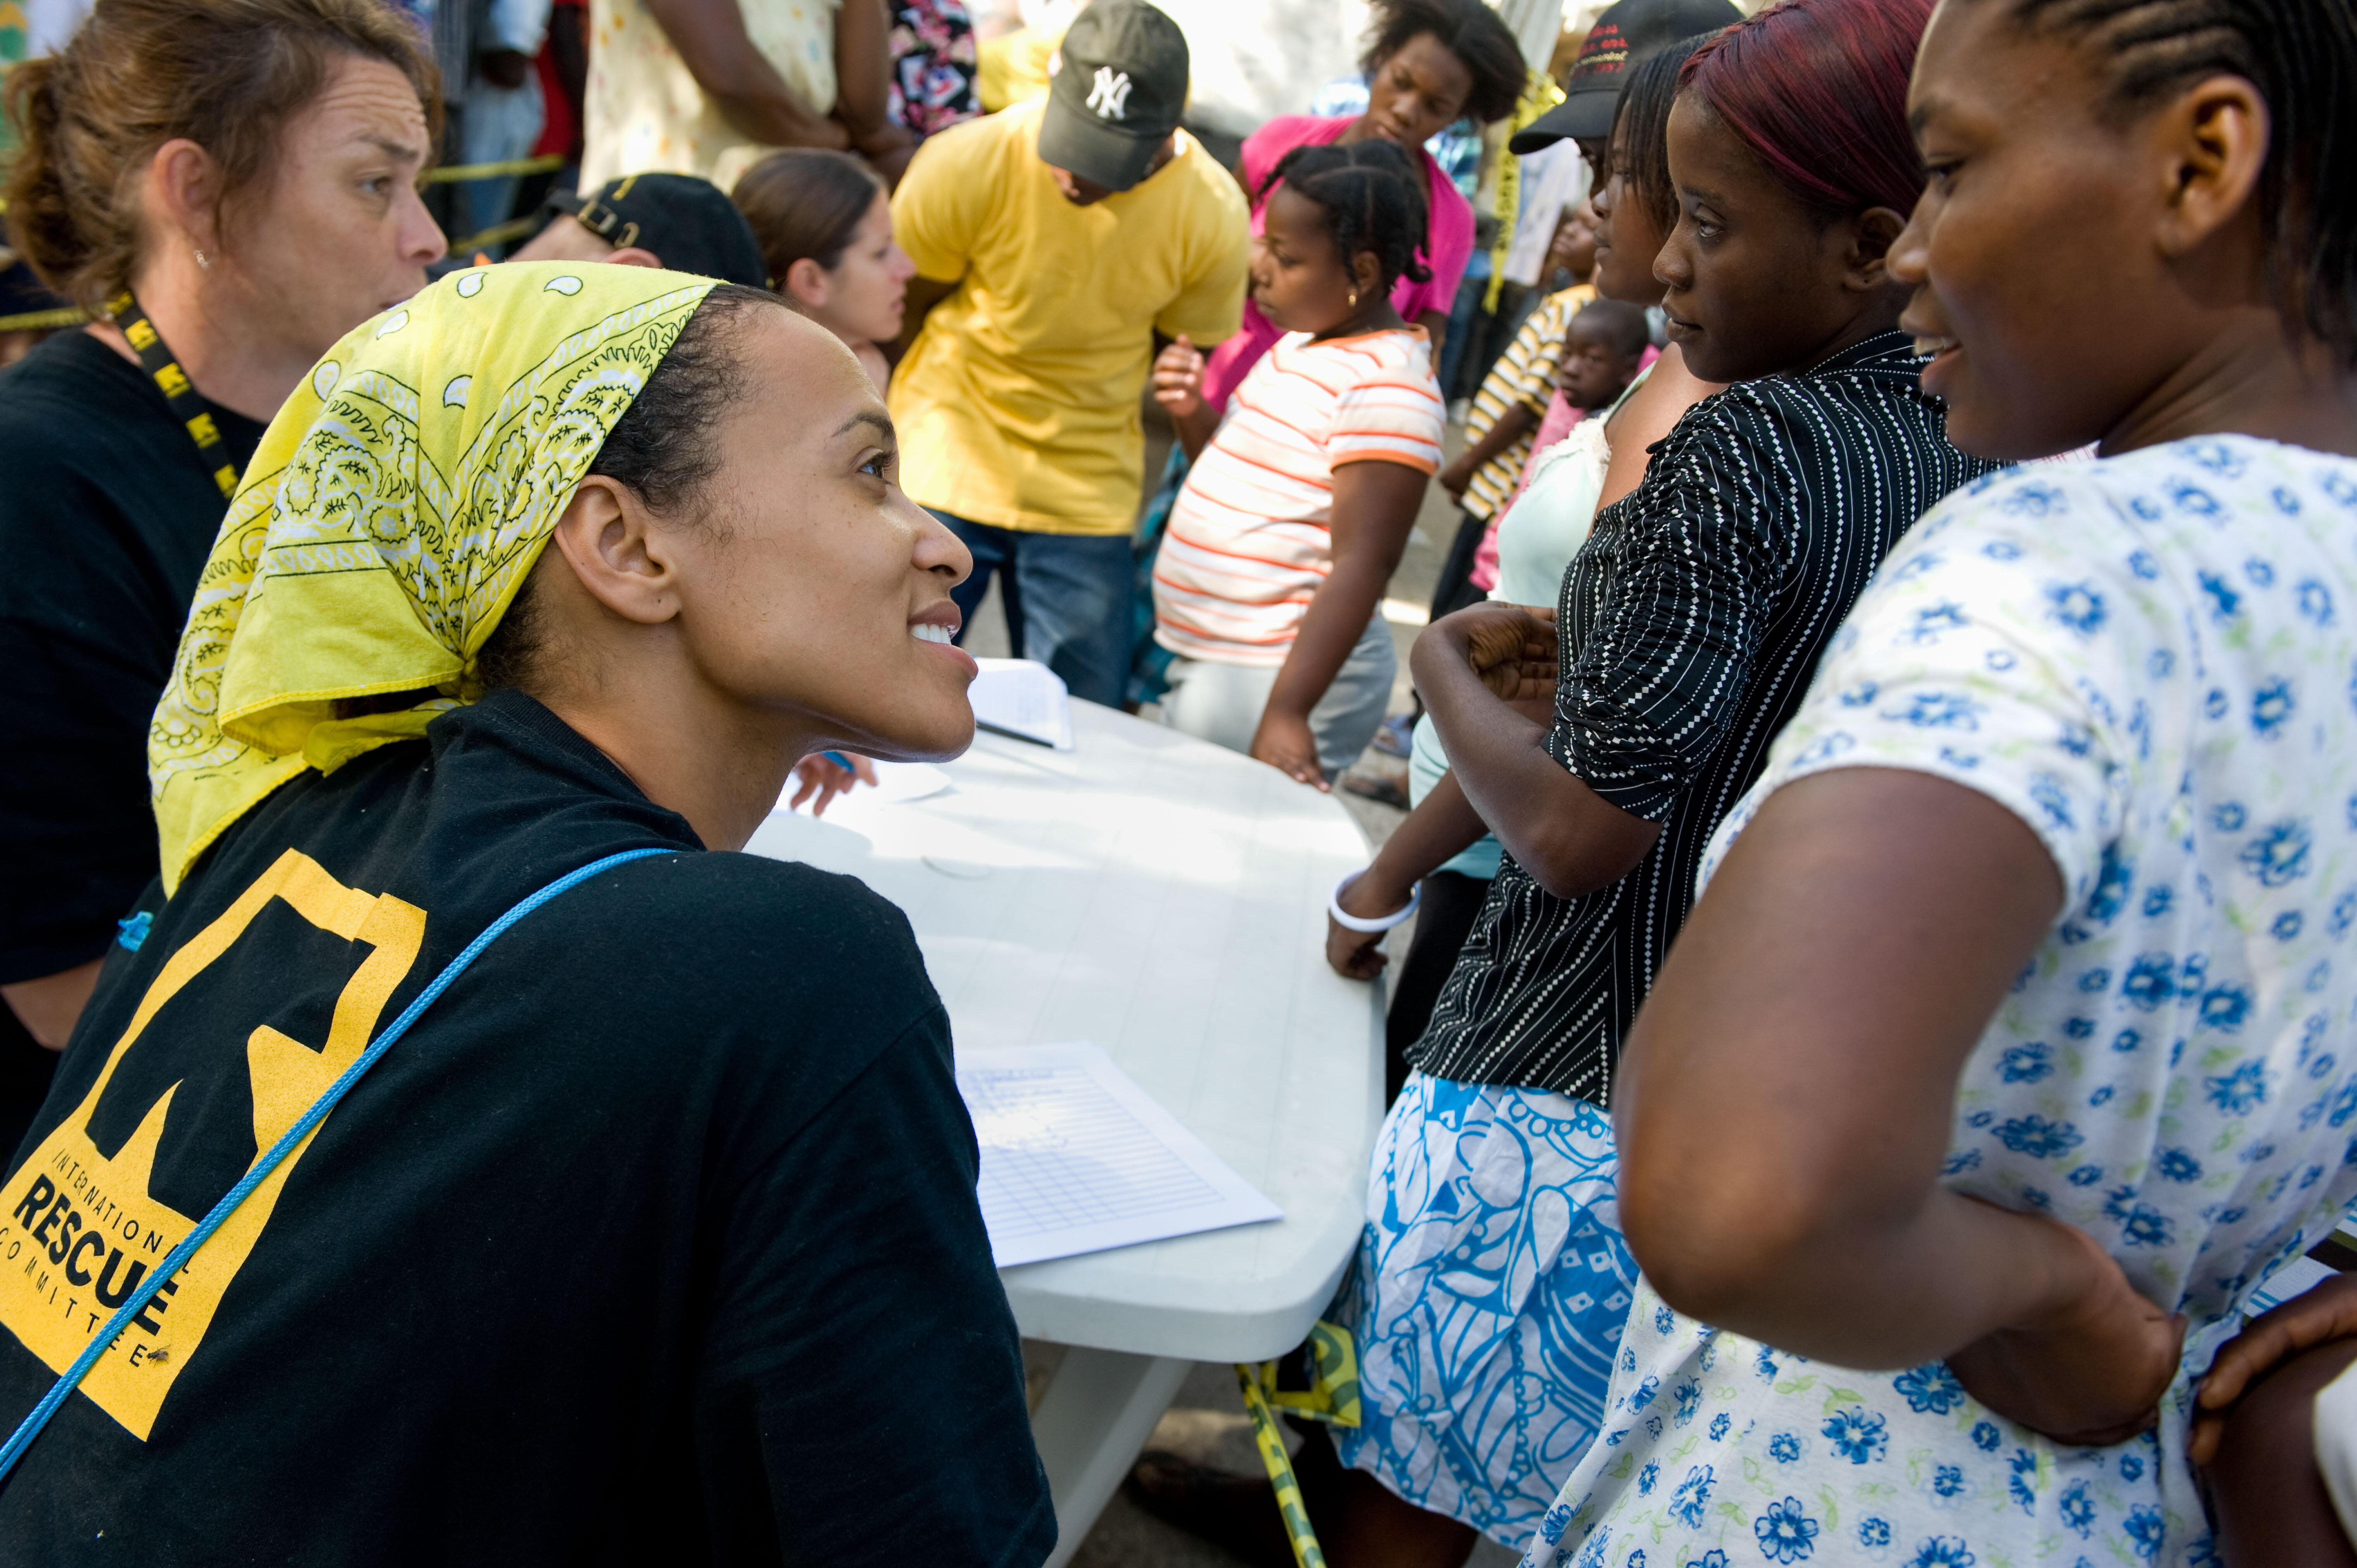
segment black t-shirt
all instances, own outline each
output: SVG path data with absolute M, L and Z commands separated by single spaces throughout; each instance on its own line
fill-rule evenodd
M 98 958 L 158 865 L 145 762 L 148 728 L 226 503 L 191 437 L 146 373 L 82 331 L 56 335 L 0 375 L 0 733 L 8 738 L 8 761 L 0 770 L 0 984 L 48 976 Z M 0 1004 L 0 1150 L 13 1149 L 40 1101 L 54 1060 Z M 208 403 L 231 460 L 243 469 L 265 426 Z
M 854 879 L 744 854 L 701 852 L 692 832 L 539 703 L 505 690 L 337 770 L 288 783 L 221 838 L 154 922 L 136 952 L 115 949 L 0 1202 L 0 1426 L 29 1409 L 115 1303 L 352 1058 L 499 914 L 564 873 L 625 848 L 676 849 L 603 873 L 527 916 L 489 948 L 117 1343 L 0 1489 L 0 1564 L 866 1563 L 908 1549 L 955 1564 L 1038 1563 L 1055 1541 L 1051 1500 L 1028 1431 L 1018 1344 L 974 1198 L 978 1150 L 952 1077 L 949 1023 L 902 915 Z

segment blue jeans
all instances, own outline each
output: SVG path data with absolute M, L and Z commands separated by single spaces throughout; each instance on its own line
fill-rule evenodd
M 995 573 L 1000 577 L 1011 654 L 1042 662 L 1065 682 L 1072 696 L 1115 708 L 1123 703 L 1131 658 L 1132 540 L 1126 535 L 1071 535 L 1010 530 L 975 522 L 928 508 L 967 545 L 974 561 L 974 572 L 952 593 L 963 618 L 958 639 L 962 644 Z

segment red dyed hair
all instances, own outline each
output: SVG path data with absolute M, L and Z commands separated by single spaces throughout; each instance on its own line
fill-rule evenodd
M 1934 0 L 1785 0 L 1715 36 L 1694 54 L 1681 71 L 1681 91 L 1695 91 L 1797 198 L 1811 207 L 1843 215 L 1879 206 L 1906 215 L 1921 193 L 1925 177 L 1905 113 L 1910 70 Z

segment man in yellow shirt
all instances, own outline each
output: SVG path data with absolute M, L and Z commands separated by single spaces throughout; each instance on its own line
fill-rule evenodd
M 997 572 L 1015 652 L 1048 663 L 1077 696 L 1113 706 L 1122 699 L 1131 646 L 1132 531 L 1140 499 L 1144 446 L 1138 407 L 1158 335 L 1208 347 L 1238 328 L 1249 254 L 1248 210 L 1234 180 L 1178 124 L 1188 83 L 1188 47 L 1175 22 L 1143 0 L 1095 0 L 1069 28 L 1049 97 L 953 127 L 925 141 L 892 200 L 895 237 L 926 279 L 943 291 L 893 379 L 888 401 L 900 439 L 902 489 L 959 533 L 974 554 L 975 572 L 955 593 L 968 622 Z

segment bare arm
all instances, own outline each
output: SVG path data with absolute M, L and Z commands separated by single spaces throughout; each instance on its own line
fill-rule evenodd
M 1515 442 L 1536 428 L 1541 416 L 1519 400 L 1508 408 L 1483 437 L 1439 473 L 1439 483 L 1453 496 L 1461 497 L 1475 475 L 1495 456 L 1510 448 Z
M 41 978 L 0 986 L 0 994 L 36 1042 L 50 1051 L 61 1050 L 68 1042 L 78 1019 L 91 996 L 102 961 L 95 960 L 71 969 Z
M 794 97 L 772 65 L 749 40 L 737 0 L 648 0 L 648 8 L 673 44 L 692 76 L 734 127 L 756 142 L 774 145 L 848 149 L 853 142 L 843 123 L 816 114 Z
M 1405 908 L 1415 884 L 1480 840 L 1489 831 L 1449 773 L 1445 773 L 1423 800 L 1399 823 L 1370 865 L 1338 900 L 1347 912 L 1363 918 L 1380 918 Z M 1329 914 L 1326 957 L 1335 970 L 1348 978 L 1370 980 L 1382 971 L 1388 960 L 1379 948 L 1383 933 L 1353 931 L 1333 921 Z
M 1156 402 L 1168 418 L 1190 465 L 1198 459 L 1217 428 L 1223 411 L 1211 405 L 1201 394 L 1208 359 L 1193 346 L 1189 335 L 1181 332 L 1177 338 L 1158 347 L 1152 369 L 1152 391 Z
M 1969 1391 L 2000 1412 L 2069 1442 L 2116 1442 L 2142 1426 L 2175 1369 L 2183 1326 L 2141 1298 L 2091 1236 L 2060 1221 L 1975 1202 L 1940 1184 L 1959 1072 L 1996 1007 L 2061 909 L 2062 889 L 2052 861 L 2029 828 L 1986 795 L 1928 774 L 1861 767 L 1804 778 L 1776 791 L 1743 833 L 1681 933 L 1630 1036 L 1616 1105 L 1623 1217 L 1632 1251 L 1666 1301 L 1702 1320 L 1848 1368 L 1900 1368 L 1943 1357 Z
M 895 187 L 915 148 L 916 139 L 908 129 L 888 120 L 888 91 L 891 66 L 889 44 L 891 16 L 888 0 L 842 0 L 835 20 L 836 102 L 832 116 L 843 124 L 854 146 Z
M 1492 604 L 1474 606 L 1433 624 L 1417 640 L 1411 657 L 1412 672 L 1451 758 L 1451 774 L 1478 815 L 1539 884 L 1556 897 L 1577 897 L 1618 880 L 1640 863 L 1659 837 L 1660 825 L 1610 805 L 1544 749 L 1548 725 L 1499 695 L 1481 677 L 1476 665 L 1495 662 L 1507 644 L 1555 636 L 1552 628 L 1517 607 Z M 1477 640 L 1493 646 L 1486 657 L 1476 649 Z
M 1361 459 L 1334 468 L 1330 529 L 1333 542 L 1333 565 L 1313 596 L 1275 684 L 1251 746 L 1251 755 L 1319 789 L 1328 789 L 1308 724 L 1308 714 L 1325 693 L 1366 628 L 1402 555 L 1427 481 L 1426 472 L 1398 462 Z
M 1419 314 L 1414 324 L 1425 329 L 1429 340 L 1429 352 L 1434 371 L 1437 372 L 1449 324 L 1449 316 L 1446 311 L 1427 310 Z

